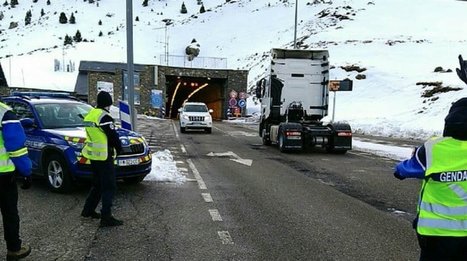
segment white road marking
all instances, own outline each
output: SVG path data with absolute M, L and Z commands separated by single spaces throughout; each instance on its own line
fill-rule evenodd
M 234 244 L 234 243 L 231 236 L 230 235 L 228 231 L 218 231 L 218 234 L 222 242 L 222 244 Z
M 187 173 L 188 171 L 188 169 L 187 168 L 179 167 L 177 168 L 182 172 Z
M 185 145 L 182 145 L 180 146 L 183 153 L 187 154 L 187 152 L 184 146 Z
M 220 157 L 230 156 L 234 158 L 235 159 L 229 159 L 231 160 L 247 166 L 251 166 L 253 161 L 254 160 L 248 159 L 244 159 L 239 156 L 233 152 L 232 151 L 228 151 L 228 152 L 217 153 L 211 152 L 206 155 L 211 157 L 215 156 Z
M 218 210 L 216 209 L 209 209 L 209 212 L 213 221 L 223 221 L 221 216 Z
M 210 193 L 201 193 L 202 197 L 203 197 L 204 201 L 209 203 L 213 202 L 213 201 L 212 197 Z
M 196 180 L 197 180 L 199 188 L 203 190 L 205 190 L 207 189 L 206 185 L 199 172 L 196 168 L 194 164 L 191 159 L 188 159 L 187 161 L 194 175 Z
M 174 129 L 175 135 L 178 140 L 180 140 L 180 137 L 178 133 L 177 128 L 175 125 L 174 121 L 172 121 L 172 125 Z

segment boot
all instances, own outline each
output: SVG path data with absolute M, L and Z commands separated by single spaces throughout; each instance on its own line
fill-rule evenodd
M 81 216 L 84 217 L 90 217 L 94 219 L 98 219 L 101 218 L 101 214 L 98 213 L 94 211 L 90 212 L 88 212 L 84 210 L 81 212 Z
M 8 250 L 7 253 L 7 260 L 18 260 L 26 257 L 31 253 L 31 249 L 30 246 L 26 245 L 20 248 L 20 250 L 16 251 L 12 251 Z
M 107 227 L 118 226 L 123 225 L 123 221 L 116 219 L 112 216 L 108 216 L 110 217 L 102 217 L 100 221 L 100 227 Z

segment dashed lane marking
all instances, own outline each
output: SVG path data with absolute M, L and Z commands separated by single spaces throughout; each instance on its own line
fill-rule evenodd
M 199 189 L 205 190 L 207 189 L 206 185 L 199 172 L 196 168 L 194 164 L 191 159 L 187 159 L 187 161 L 198 183 Z
M 230 235 L 228 231 L 218 231 L 218 234 L 222 242 L 222 244 L 234 244 L 234 243 L 231 236 Z
M 209 203 L 213 202 L 213 201 L 212 197 L 210 193 L 201 193 L 202 196 L 205 202 Z
M 221 216 L 218 210 L 216 209 L 209 209 L 209 212 L 213 221 L 217 221 L 219 222 L 223 221 Z

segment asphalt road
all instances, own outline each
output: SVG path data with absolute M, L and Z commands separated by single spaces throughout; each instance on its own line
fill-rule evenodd
M 280 153 L 276 147 L 263 146 L 254 128 L 217 122 L 211 135 L 196 131 L 180 135 L 177 123 L 169 120 L 139 119 L 138 128 L 145 136 L 154 151 L 169 149 L 177 162 L 177 166 L 188 178 L 187 182 L 179 184 L 144 181 L 137 185 L 119 184 L 115 202 L 114 214 L 125 221 L 124 226 L 113 228 L 98 228 L 98 221 L 83 218 L 79 215 L 89 188 L 87 184 L 79 184 L 72 193 L 66 195 L 50 193 L 42 180 L 35 180 L 32 190 L 20 191 L 21 232 L 23 240 L 32 246 L 33 252 L 26 260 L 418 260 L 418 249 L 411 223 L 415 213 L 419 184 L 416 180 L 399 181 L 392 176 L 394 161 L 362 152 L 352 151 L 344 155 L 332 155 L 318 149 L 304 153 Z M 5 249 L 0 249 L 0 256 L 5 254 Z

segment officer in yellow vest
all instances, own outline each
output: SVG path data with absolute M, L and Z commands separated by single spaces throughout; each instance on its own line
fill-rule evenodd
M 423 180 L 418 207 L 418 215 L 414 222 L 421 250 L 420 260 L 467 260 L 467 98 L 462 98 L 454 103 L 450 109 L 445 121 L 443 137 L 430 139 L 422 146 L 416 149 L 411 159 L 403 161 L 397 165 L 394 175 L 399 179 L 412 178 L 418 178 Z
M 116 183 L 114 161 L 117 152 L 120 152 L 122 148 L 120 140 L 115 128 L 114 121 L 108 112 L 112 103 L 112 97 L 108 92 L 100 91 L 97 96 L 97 106 L 90 111 L 85 117 L 84 120 L 87 138 L 82 152 L 83 156 L 91 160 L 91 166 L 93 173 L 93 184 L 85 203 L 81 214 L 83 217 L 100 218 L 100 226 L 102 227 L 123 225 L 123 221 L 114 218 L 111 213 L 111 207 L 116 188 Z M 95 210 L 100 200 L 102 200 L 102 206 L 100 215 Z
M 31 171 L 32 165 L 28 156 L 28 152 L 25 146 L 26 137 L 22 126 L 16 116 L 7 105 L 0 102 L 0 117 L 1 121 L 0 128 L 0 205 L 3 222 L 4 236 L 7 246 L 7 260 L 17 260 L 25 257 L 29 255 L 31 251 L 30 247 L 26 245 L 22 245 L 22 242 L 19 236 L 19 228 L 20 222 L 17 205 L 18 203 L 18 193 L 15 176 L 15 173 L 19 173 L 23 178 L 22 190 L 31 188 Z

